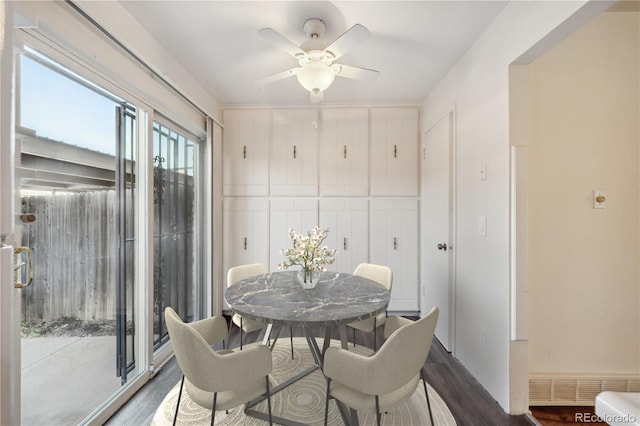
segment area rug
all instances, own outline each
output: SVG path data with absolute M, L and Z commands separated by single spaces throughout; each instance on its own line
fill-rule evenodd
M 272 415 L 281 417 L 309 425 L 322 425 L 324 420 L 326 381 L 319 369 L 276 394 L 272 395 Z M 295 356 L 292 361 L 288 338 L 278 342 L 272 352 L 273 362 L 272 380 L 274 385 L 280 383 L 313 365 L 313 359 L 306 342 L 305 338 L 294 338 L 294 350 Z M 429 416 L 423 387 L 421 383 L 410 399 L 395 409 L 384 414 L 382 421 L 383 425 L 404 426 L 420 426 L 429 424 Z M 177 425 L 209 425 L 212 412 L 203 408 L 191 400 L 183 391 Z M 180 385 L 179 381 L 166 396 L 157 410 L 152 421 L 151 426 L 172 425 Z M 265 421 L 246 416 L 244 412 L 244 406 L 240 406 L 226 413 L 222 411 L 216 412 L 215 424 L 232 426 L 241 425 L 266 425 Z M 428 391 L 435 424 L 439 426 L 449 426 L 456 425 L 456 421 L 445 403 L 430 385 Z M 330 400 L 328 425 L 340 425 L 344 424 L 334 400 Z M 375 414 L 358 413 L 360 425 L 375 425 Z M 371 354 L 371 349 L 360 346 L 354 348 L 350 345 L 348 350 L 364 354 Z M 267 413 L 266 401 L 254 406 L 255 410 Z M 341 342 L 332 340 L 331 346 L 339 346 Z M 319 346 L 323 343 L 318 339 Z

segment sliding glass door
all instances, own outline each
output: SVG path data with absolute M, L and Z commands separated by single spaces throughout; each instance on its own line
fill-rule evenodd
M 173 307 L 186 322 L 201 317 L 202 303 L 202 280 L 201 269 L 198 255 L 201 244 L 201 237 L 195 231 L 200 228 L 201 171 L 199 150 L 201 146 L 201 140 L 176 126 L 164 120 L 153 124 L 153 156 L 154 238 L 153 254 L 154 258 L 153 288 L 154 300 L 154 346 L 158 346 L 168 339 L 163 313 L 166 306 Z
M 80 422 L 127 383 L 127 373 L 135 367 L 133 336 L 133 306 L 135 230 L 133 226 L 135 213 L 136 167 L 135 108 L 123 100 L 34 51 L 22 56 L 20 63 L 20 109 L 18 114 L 16 181 L 19 185 L 22 214 L 34 217 L 36 221 L 22 226 L 20 243 L 33 253 L 33 283 L 21 290 L 22 355 L 22 425 L 73 423 Z
M 17 228 L 17 244 L 30 248 L 33 261 L 33 284 L 20 290 L 21 357 L 22 425 L 76 424 L 107 416 L 114 402 L 120 403 L 151 376 L 147 374 L 170 354 L 163 309 L 170 305 L 187 321 L 201 318 L 207 312 L 203 254 L 206 226 L 203 219 L 204 131 L 191 124 L 197 135 L 162 115 L 115 83 L 87 70 L 58 51 L 34 41 L 46 55 L 26 44 L 17 64 L 15 183 L 20 198 L 15 209 L 24 216 L 36 219 Z

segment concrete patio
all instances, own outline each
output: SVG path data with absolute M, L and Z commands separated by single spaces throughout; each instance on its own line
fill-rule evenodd
M 120 378 L 116 376 L 116 336 L 74 337 L 31 337 L 22 339 L 22 426 L 45 426 L 76 425 L 105 401 L 120 387 Z

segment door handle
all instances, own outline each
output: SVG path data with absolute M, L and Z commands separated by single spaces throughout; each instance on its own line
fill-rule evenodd
M 437 250 L 442 250 L 446 251 L 447 249 L 447 244 L 445 243 L 438 243 L 437 248 L 439 249 Z
M 33 267 L 32 254 L 30 249 L 26 247 L 16 247 L 14 250 L 15 263 L 14 270 L 14 288 L 25 288 L 29 286 L 33 281 Z M 18 278 L 19 272 L 26 264 L 27 268 L 27 282 L 23 283 L 19 282 Z M 27 263 L 19 261 L 20 254 L 24 252 L 27 254 Z

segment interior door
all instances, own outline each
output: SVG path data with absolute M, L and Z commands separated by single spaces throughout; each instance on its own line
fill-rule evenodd
M 454 261 L 455 263 L 454 238 L 453 166 L 453 114 L 451 111 L 426 132 L 421 153 L 421 197 L 422 201 L 421 220 L 422 285 L 421 312 L 427 312 L 434 306 L 439 306 L 440 314 L 435 334 L 448 352 L 453 350 L 455 329 L 454 324 L 455 312 L 454 296 L 455 290 Z

